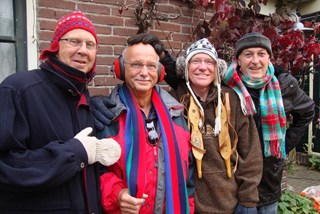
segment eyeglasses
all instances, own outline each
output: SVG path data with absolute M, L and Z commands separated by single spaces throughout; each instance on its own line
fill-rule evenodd
M 190 59 L 190 64 L 194 65 L 199 66 L 204 62 L 206 66 L 213 66 L 215 63 L 215 61 L 207 59 L 192 59 L 191 61 Z
M 148 133 L 148 140 L 150 144 L 155 145 L 157 142 L 159 138 L 158 133 L 157 133 L 154 125 L 153 120 L 146 120 L 146 124 L 147 128 L 146 126 Z
M 97 46 L 97 44 L 91 41 L 84 41 L 80 39 L 76 38 L 63 38 L 58 41 L 66 41 L 70 46 L 80 48 L 84 42 L 86 45 L 87 50 L 91 51 L 96 50 Z
M 157 65 L 153 64 L 149 63 L 151 64 L 145 64 L 137 62 L 132 63 L 124 62 L 127 64 L 133 69 L 136 70 L 141 70 L 145 65 L 148 71 L 152 72 L 157 70 Z

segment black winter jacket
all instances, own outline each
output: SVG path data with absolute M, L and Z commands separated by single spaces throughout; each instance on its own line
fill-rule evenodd
M 314 101 L 300 88 L 296 79 L 288 72 L 279 67 L 275 67 L 275 75 L 278 79 L 280 85 L 285 111 L 287 117 L 292 116 L 293 120 L 286 132 L 285 142 L 286 140 L 286 153 L 288 153 L 296 146 L 307 129 L 314 116 Z M 279 200 L 281 196 L 281 183 L 284 161 L 273 157 L 263 157 L 263 172 L 262 179 L 259 185 L 259 206 L 267 205 L 275 202 Z M 259 90 L 255 89 L 247 88 L 255 104 L 257 111 L 259 112 Z M 263 149 L 262 133 L 260 115 L 257 113 L 254 117 L 260 137 L 261 148 Z
M 85 102 L 90 98 L 87 89 L 88 76 L 84 73 L 68 66 L 55 59 L 51 59 L 56 65 L 68 73 L 59 72 L 46 62 L 42 63 L 38 69 L 32 71 L 20 72 L 5 79 L 0 86 L 0 171 L 0 213 L 36 213 L 40 212 L 48 214 L 77 213 L 100 213 L 99 177 L 94 165 L 87 166 L 88 158 L 85 150 L 81 143 L 73 137 L 85 127 L 93 127 L 93 118 L 89 107 Z M 83 95 L 80 103 L 80 95 L 83 91 Z M 80 82 L 69 76 L 76 77 Z

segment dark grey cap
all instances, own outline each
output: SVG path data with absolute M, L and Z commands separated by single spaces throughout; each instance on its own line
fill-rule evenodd
M 265 36 L 258 32 L 251 32 L 253 33 L 248 33 L 243 36 L 237 41 L 236 46 L 236 58 L 238 58 L 241 53 L 244 49 L 255 47 L 261 47 L 266 49 L 270 56 L 271 58 L 272 54 L 272 48 L 271 41 Z

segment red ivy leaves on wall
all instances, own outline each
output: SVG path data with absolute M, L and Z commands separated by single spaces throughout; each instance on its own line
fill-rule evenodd
M 208 0 L 198 0 L 194 3 L 196 7 L 204 6 L 205 8 L 214 7 L 215 13 L 209 22 L 204 21 L 196 30 L 194 34 L 199 37 L 204 37 L 203 32 L 208 32 L 211 41 L 216 47 L 221 57 L 230 62 L 233 58 L 234 54 L 234 45 L 239 38 L 246 33 L 255 31 L 260 32 L 266 36 L 272 41 L 273 55 L 272 59 L 273 63 L 291 71 L 294 75 L 311 62 L 312 57 L 318 61 L 318 65 L 320 65 L 319 57 L 320 53 L 320 45 L 315 36 L 320 34 L 320 24 L 316 22 L 305 22 L 305 27 L 311 27 L 315 30 L 312 35 L 306 35 L 300 30 L 294 30 L 293 26 L 296 20 L 290 14 L 282 13 L 275 13 L 268 16 L 259 15 L 260 7 L 261 4 L 267 4 L 267 0 L 252 0 L 246 5 L 244 0 L 237 1 L 219 0 L 212 1 Z
M 320 33 L 320 23 L 313 21 L 305 22 L 305 27 L 311 27 L 315 30 L 312 35 L 306 35 L 301 31 L 297 31 L 293 30 L 293 26 L 296 20 L 292 15 L 285 13 L 275 13 L 268 16 L 259 15 L 261 4 L 267 5 L 267 0 L 251 0 L 247 1 L 243 0 L 234 1 L 226 0 L 181 0 L 190 3 L 190 6 L 196 7 L 213 8 L 215 12 L 212 18 L 208 21 L 205 20 L 196 27 L 193 33 L 197 39 L 207 36 L 216 47 L 221 57 L 225 59 L 229 62 L 233 60 L 234 52 L 234 45 L 239 38 L 246 33 L 255 31 L 260 32 L 266 36 L 271 40 L 273 47 L 273 55 L 272 62 L 277 65 L 289 70 L 294 74 L 304 69 L 310 63 L 313 57 L 320 65 L 319 55 L 320 47 L 319 41 L 314 37 Z M 138 0 L 134 10 L 136 24 L 139 28 L 138 33 L 146 32 L 154 20 L 162 20 L 157 16 L 157 12 L 155 8 L 156 0 Z M 122 14 L 123 10 L 127 10 L 129 6 L 122 5 L 119 9 L 119 13 Z

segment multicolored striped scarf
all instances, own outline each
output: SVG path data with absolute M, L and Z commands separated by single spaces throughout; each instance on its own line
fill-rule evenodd
M 252 115 L 256 113 L 256 109 L 253 101 L 246 87 L 255 89 L 259 89 L 260 113 L 265 157 L 273 156 L 277 158 L 284 159 L 286 158 L 285 144 L 286 122 L 286 117 L 279 83 L 277 79 L 274 75 L 274 66 L 270 63 L 265 77 L 261 79 L 252 79 L 247 75 L 242 72 L 237 73 L 237 63 L 233 62 L 229 67 L 223 81 L 237 93 L 240 99 L 242 110 L 245 115 Z
M 166 212 L 168 214 L 189 214 L 189 208 L 188 197 L 185 179 L 179 149 L 175 135 L 171 116 L 157 91 L 153 88 L 152 97 L 152 102 L 156 110 L 160 125 L 163 141 L 165 165 L 165 180 Z M 136 102 L 125 84 L 119 89 L 119 94 L 120 98 L 127 108 L 125 132 L 125 137 L 126 173 L 126 177 L 130 195 L 138 198 L 142 198 L 145 186 L 145 162 L 145 155 L 147 140 L 147 138 L 144 127 L 145 127 L 141 111 Z

